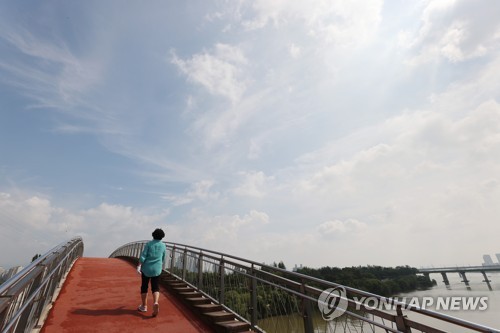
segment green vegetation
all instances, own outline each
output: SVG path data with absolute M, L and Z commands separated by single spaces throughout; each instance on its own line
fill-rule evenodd
M 225 270 L 223 280 L 218 270 L 203 272 L 201 277 L 202 281 L 201 289 L 215 299 L 220 299 L 222 293 L 220 281 L 224 280 L 224 304 L 245 318 L 250 319 L 252 311 L 252 293 L 255 292 L 256 298 L 256 315 L 258 320 L 271 317 L 295 314 L 300 314 L 302 306 L 301 299 L 294 294 L 280 288 L 280 286 L 290 289 L 296 289 L 292 283 L 288 283 L 284 280 L 300 282 L 300 277 L 291 276 L 287 273 L 273 268 L 287 269 L 282 261 L 253 271 L 242 267 L 234 267 L 230 270 Z M 420 289 L 426 289 L 431 287 L 436 283 L 427 277 L 417 275 L 418 269 L 407 266 L 400 266 L 393 268 L 377 266 L 363 266 L 345 268 L 327 267 L 316 269 L 305 267 L 296 272 L 306 275 L 333 282 L 387 297 Z M 186 280 L 196 285 L 200 276 L 194 270 L 186 273 Z M 182 271 L 174 268 L 174 273 L 182 276 Z M 251 276 L 255 276 L 258 279 L 252 282 Z M 316 286 L 321 289 L 324 285 Z M 264 284 L 263 280 L 270 282 Z
M 299 300 L 295 297 L 281 290 L 267 286 L 261 286 L 263 285 L 257 287 L 257 319 L 261 319 L 275 316 L 286 315 L 299 312 Z M 226 291 L 225 296 L 225 304 L 239 314 L 247 318 L 251 318 L 251 294 L 249 290 L 233 290 Z
M 387 297 L 420 289 L 427 289 L 433 286 L 435 282 L 424 276 L 417 275 L 418 269 L 407 266 L 399 266 L 394 268 L 377 266 L 363 266 L 346 268 L 326 267 L 315 269 L 305 267 L 298 270 L 298 273 L 337 283 Z M 291 314 L 300 312 L 300 299 L 285 291 L 269 285 L 258 283 L 256 292 L 257 296 L 257 315 L 258 319 Z M 226 274 L 225 279 L 225 304 L 246 318 L 250 318 L 251 289 L 250 281 L 237 274 Z M 287 274 L 276 271 L 271 268 L 263 267 L 261 271 L 268 272 L 280 276 Z M 270 267 L 286 269 L 284 262 L 274 263 Z M 204 275 L 204 281 L 214 280 L 213 274 Z M 211 290 L 211 295 L 218 295 L 218 290 Z M 216 275 L 215 280 L 219 279 L 221 275 Z M 289 279 L 296 280 L 292 277 L 288 276 Z
M 333 282 L 383 296 L 390 296 L 422 289 L 429 289 L 437 283 L 433 280 L 431 281 L 428 277 L 417 275 L 418 271 L 416 268 L 405 266 L 398 266 L 394 268 L 377 266 L 364 266 L 340 268 L 328 266 L 316 269 L 305 267 L 298 269 L 297 272 L 306 275 Z

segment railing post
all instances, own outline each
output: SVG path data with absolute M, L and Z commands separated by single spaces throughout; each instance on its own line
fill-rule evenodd
M 220 282 L 220 286 L 219 284 L 220 289 L 219 296 L 219 302 L 220 304 L 224 304 L 225 300 L 225 291 L 224 293 L 225 287 L 225 266 L 223 257 L 221 257 L 219 266 Z
M 302 298 L 302 312 L 304 329 L 305 333 L 314 333 L 313 322 L 312 309 L 311 305 L 311 301 L 305 298 Z M 301 286 L 301 293 L 306 296 L 306 290 L 305 283 L 302 279 Z
M 201 290 L 202 290 L 203 286 L 203 255 L 202 251 L 199 252 L 198 261 L 198 289 Z
M 41 284 L 47 272 L 47 266 L 44 264 L 37 264 L 37 266 L 41 268 L 41 270 L 36 277 L 32 282 L 29 288 L 26 289 L 23 296 L 25 300 L 30 297 L 37 289 Z M 14 331 L 17 332 L 23 332 L 28 326 L 32 312 L 33 308 L 37 305 L 38 301 L 33 301 L 28 307 L 22 314 L 19 318 L 16 327 Z
M 411 331 L 410 327 L 407 327 L 405 321 L 405 317 L 407 316 L 404 316 L 402 310 L 401 305 L 398 304 L 396 308 L 396 314 L 397 312 L 396 321 L 396 326 L 398 330 L 399 331 L 407 333 L 411 333 Z
M 171 259 L 171 266 L 170 268 L 171 274 L 174 274 L 174 270 L 175 256 L 175 248 L 176 248 L 174 244 L 172 248 Z
M 258 320 L 257 295 L 257 282 L 255 268 L 253 264 L 252 263 L 251 270 L 251 308 L 250 306 L 251 314 L 251 323 L 252 327 L 258 326 L 257 325 Z
M 4 327 L 8 317 L 8 315 L 10 312 L 12 301 L 11 302 L 12 296 L 8 295 L 4 295 L 6 296 L 1 296 L 0 300 L 6 300 L 7 303 L 10 304 L 10 305 L 6 306 L 4 310 L 0 312 L 0 329 L 2 329 Z M 2 303 L 1 301 L 0 304 Z
M 183 257 L 182 274 L 182 280 L 186 281 L 186 276 L 187 258 L 187 248 L 184 248 Z

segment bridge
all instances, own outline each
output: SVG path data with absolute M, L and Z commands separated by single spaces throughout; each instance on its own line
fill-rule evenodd
M 438 273 L 442 275 L 443 281 L 448 288 L 450 287 L 450 283 L 448 278 L 447 273 L 458 273 L 460 277 L 467 287 L 470 288 L 469 280 L 467 278 L 466 273 L 481 273 L 484 278 L 483 282 L 485 282 L 490 290 L 492 289 L 490 282 L 492 281 L 488 279 L 487 274 L 489 272 L 500 272 L 500 265 L 486 265 L 484 266 L 473 266 L 451 267 L 429 268 L 423 268 L 419 269 L 419 273 L 421 273 L 428 277 L 429 277 L 431 273 Z
M 83 242 L 81 238 L 75 238 L 56 246 L 13 277 L 0 286 L 0 332 L 149 332 L 153 331 L 186 333 L 193 332 L 325 332 L 427 332 L 432 333 L 455 332 L 500 332 L 495 329 L 370 293 L 227 254 L 186 245 L 166 242 L 168 256 L 161 277 L 160 313 L 156 317 L 136 310 L 140 302 L 139 289 L 140 282 L 135 267 L 146 241 L 128 243 L 115 250 L 108 258 L 89 258 L 83 256 Z M 368 298 L 391 306 L 383 308 L 370 306 L 359 300 Z M 335 311 L 339 315 L 333 319 L 330 315 Z

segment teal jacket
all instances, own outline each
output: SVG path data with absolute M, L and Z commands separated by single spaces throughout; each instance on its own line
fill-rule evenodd
M 166 247 L 164 243 L 160 240 L 152 240 L 146 244 L 142 252 L 139 260 L 142 265 L 141 271 L 145 276 L 150 277 L 160 276 L 165 261 L 166 251 Z

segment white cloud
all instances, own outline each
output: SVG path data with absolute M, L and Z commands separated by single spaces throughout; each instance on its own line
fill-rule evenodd
M 65 209 L 43 194 L 16 195 L 14 191 L 0 195 L 4 223 L 1 237 L 33 239 L 36 246 L 51 246 L 68 235 L 83 234 L 88 254 L 104 255 L 125 242 L 149 237 L 151 228 L 169 219 L 168 239 L 239 254 L 248 259 L 295 262 L 311 265 L 392 264 L 417 264 L 459 257 L 471 262 L 481 254 L 499 250 L 491 235 L 500 231 L 494 221 L 498 215 L 500 148 L 499 83 L 500 63 L 498 56 L 500 34 L 497 5 L 477 6 L 465 1 L 433 1 L 393 7 L 381 1 L 256 1 L 225 1 L 209 15 L 203 14 L 195 31 L 184 25 L 179 38 L 160 36 L 138 49 L 136 41 L 149 38 L 152 31 L 167 31 L 172 26 L 145 22 L 146 28 L 124 24 L 108 35 L 99 33 L 102 51 L 91 46 L 88 54 L 99 54 L 98 62 L 78 55 L 62 40 L 38 39 L 36 33 L 2 29 L 3 46 L 23 57 L 0 61 L 1 71 L 11 75 L 7 79 L 38 104 L 72 111 L 80 105 L 88 123 L 73 123 L 71 118 L 55 120 L 57 134 L 80 134 L 73 143 L 86 143 L 87 135 L 96 135 L 105 148 L 127 159 L 108 158 L 102 151 L 103 165 L 130 171 L 130 178 L 116 181 L 144 188 L 165 199 L 153 213 L 126 205 L 97 202 L 86 208 Z M 399 30 L 405 53 L 399 55 L 391 43 Z M 420 67 L 413 72 L 399 62 L 406 57 Z M 120 197 L 128 201 L 147 199 L 120 191 Z M 106 69 L 99 65 L 106 58 L 121 59 Z M 164 57 L 170 47 L 175 49 L 168 60 L 172 66 L 166 66 Z M 380 15 L 389 12 L 400 17 L 404 23 Z M 133 45 L 130 55 L 116 53 L 128 50 L 122 45 Z M 139 78 L 115 75 L 130 71 Z M 179 70 L 180 78 L 167 72 L 172 68 Z M 38 177 L 36 165 L 28 172 Z M 421 246 L 424 240 L 435 244 L 429 247 Z M 445 234 L 448 247 L 439 242 Z M 146 61 L 137 63 L 136 52 Z M 97 24 L 94 31 L 108 31 Z M 171 94 L 162 89 L 176 87 Z M 53 184 L 50 176 L 43 184 Z M 415 21 L 421 25 L 412 31 Z
M 258 141 L 257 139 L 253 139 L 250 141 L 248 154 L 247 156 L 250 160 L 259 158 L 259 157 L 261 153 L 261 146 Z
M 6 266 L 21 265 L 27 264 L 35 253 L 44 253 L 54 246 L 75 236 L 83 236 L 86 256 L 107 256 L 116 248 L 130 241 L 145 239 L 149 239 L 151 231 L 156 227 L 165 226 L 167 213 L 151 214 L 126 206 L 103 203 L 96 207 L 78 211 L 73 211 L 53 205 L 50 199 L 17 191 L 17 193 L 6 193 L 0 197 L 0 217 L 2 221 L 2 232 L 0 238 L 0 252 L 11 254 L 7 257 L 2 257 L 2 264 Z M 23 243 L 21 249 L 18 243 Z
M 36 196 L 29 197 L 16 200 L 8 193 L 4 193 L 0 199 L 0 206 L 2 213 L 11 221 L 6 221 L 7 225 L 13 228 L 22 227 L 17 223 L 22 220 L 26 227 L 36 230 L 41 230 L 46 229 L 53 213 L 53 209 L 50 205 L 49 200 Z
M 296 59 L 300 57 L 301 53 L 301 48 L 293 43 L 289 45 L 289 51 L 292 58 Z
M 162 198 L 166 200 L 171 202 L 175 206 L 179 206 L 191 203 L 195 200 L 204 201 L 209 201 L 218 199 L 219 193 L 211 190 L 214 185 L 215 184 L 213 180 L 202 180 L 191 185 L 191 187 L 185 194 L 179 195 L 171 194 L 163 195 Z
M 256 13 L 256 17 L 242 22 L 247 29 L 259 29 L 264 27 L 270 22 L 278 28 L 289 24 L 298 23 L 304 26 L 310 36 L 321 38 L 324 42 L 331 42 L 345 46 L 361 44 L 371 38 L 376 31 L 381 20 L 380 12 L 383 6 L 383 1 L 335 1 L 335 2 L 320 0 L 306 2 L 275 0 L 271 1 L 259 0 L 253 2 L 253 8 Z
M 240 20 L 242 15 L 241 8 L 245 0 L 228 0 L 221 2 L 221 6 L 219 6 L 214 10 L 205 15 L 205 19 L 210 22 L 217 20 L 229 19 L 233 19 Z
M 412 37 L 408 31 L 401 34 L 403 43 L 417 54 L 410 59 L 409 63 L 415 65 L 437 61 L 442 57 L 452 63 L 456 63 L 485 56 L 491 51 L 497 49 L 499 42 L 498 32 L 500 28 L 500 24 L 492 13 L 500 8 L 496 2 L 486 6 L 478 6 L 466 1 L 429 1 L 422 13 L 420 30 Z
M 487 235 L 499 231 L 495 218 L 500 212 L 498 206 L 492 203 L 500 199 L 498 184 L 498 166 L 500 162 L 500 105 L 491 99 L 463 116 L 441 114 L 434 112 L 418 111 L 397 117 L 380 125 L 380 132 L 391 134 L 383 137 L 384 142 L 362 150 L 318 170 L 309 157 L 307 166 L 312 172 L 298 180 L 295 193 L 303 203 L 308 203 L 311 212 L 318 211 L 346 218 L 321 223 L 317 230 L 326 235 L 339 237 L 354 227 L 345 222 L 350 218 L 361 220 L 369 230 L 373 241 L 378 238 L 397 239 L 396 243 L 404 247 L 403 240 L 439 242 L 443 234 L 448 235 L 447 245 L 457 251 L 454 255 L 465 259 L 474 257 L 461 248 L 461 244 L 467 239 L 468 248 L 475 250 L 474 256 L 479 256 L 480 252 L 495 248 L 495 240 Z M 422 248 L 416 247 L 415 252 L 407 250 L 408 259 L 422 257 Z M 450 252 L 436 254 L 435 259 L 445 261 Z M 321 159 L 323 155 L 317 154 L 316 158 Z
M 211 189 L 214 184 L 214 181 L 210 180 L 206 180 L 195 183 L 191 191 L 189 193 L 188 191 L 188 196 L 202 200 L 214 199 L 218 197 L 219 194 L 216 192 L 212 192 Z
M 246 196 L 260 198 L 265 196 L 267 191 L 268 182 L 272 181 L 273 177 L 266 177 L 262 171 L 257 172 L 241 172 L 240 174 L 243 178 L 243 182 L 232 191 L 235 194 L 239 196 Z
M 95 108 L 85 98 L 85 93 L 95 86 L 101 78 L 102 69 L 98 62 L 87 59 L 79 58 L 73 54 L 63 42 L 55 43 L 38 38 L 28 31 L 22 28 L 15 29 L 3 27 L 0 37 L 9 42 L 15 51 L 30 58 L 31 62 L 21 62 L 16 59 L 20 55 L 8 55 L 13 60 L 7 61 L 7 55 L 0 64 L 0 69 L 8 73 L 4 78 L 10 84 L 21 88 L 21 92 L 35 101 L 35 107 L 41 107 L 54 108 L 62 112 L 68 112 L 83 118 L 93 118 L 92 114 L 84 113 L 74 114 L 73 106 L 85 106 L 87 110 Z
M 223 251 L 230 254 L 234 254 L 238 252 L 238 248 L 244 252 L 256 243 L 247 243 L 250 235 L 254 236 L 260 234 L 265 226 L 270 223 L 270 218 L 266 212 L 256 210 L 252 210 L 245 214 L 225 215 L 210 215 L 202 211 L 196 210 L 191 212 L 188 218 L 194 222 L 183 227 L 180 237 L 184 239 L 189 243 L 212 250 Z
M 327 236 L 334 236 L 337 234 L 341 234 L 354 232 L 358 232 L 364 230 L 367 225 L 354 219 L 349 219 L 345 221 L 337 220 L 332 220 L 325 222 L 321 224 L 317 227 L 317 231 L 321 234 Z
M 449 114 L 465 114 L 476 108 L 483 103 L 490 100 L 499 100 L 500 96 L 500 83 L 497 76 L 500 71 L 500 58 L 494 57 L 491 61 L 472 74 L 467 76 L 462 80 L 450 84 L 448 88 L 442 92 L 431 94 L 430 99 L 434 108 L 437 112 Z
M 384 137 L 386 142 L 361 150 L 350 157 L 335 163 L 315 172 L 304 185 L 308 189 L 325 193 L 360 193 L 377 184 L 383 188 L 384 181 L 411 181 L 418 169 L 424 165 L 444 168 L 451 172 L 459 172 L 467 170 L 476 161 L 481 161 L 479 165 L 488 167 L 491 160 L 496 160 L 497 152 L 499 148 L 500 114 L 500 107 L 495 101 L 488 101 L 478 107 L 469 114 L 462 118 L 454 119 L 449 116 L 432 112 L 417 112 L 396 117 L 380 125 L 385 127 L 381 132 L 392 133 L 392 137 Z M 470 177 L 481 177 L 471 173 Z M 433 177 L 431 171 L 427 177 Z
M 178 67 L 187 77 L 191 81 L 199 84 L 206 88 L 212 94 L 226 97 L 233 102 L 238 102 L 245 91 L 246 85 L 245 80 L 242 76 L 243 69 L 248 62 L 242 50 L 238 47 L 220 43 L 215 45 L 212 51 L 206 51 L 193 55 L 190 59 L 184 60 L 180 58 L 173 52 L 171 56 L 170 62 Z

